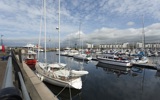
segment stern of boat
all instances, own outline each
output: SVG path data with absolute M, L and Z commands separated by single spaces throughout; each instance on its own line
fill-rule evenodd
M 82 81 L 80 76 L 79 78 L 77 78 L 71 81 L 69 84 L 72 88 L 79 89 L 83 88 L 82 87 Z

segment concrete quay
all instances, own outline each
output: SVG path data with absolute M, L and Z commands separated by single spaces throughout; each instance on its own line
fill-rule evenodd
M 42 81 L 41 82 L 39 78 L 38 80 L 38 78 L 28 66 L 23 62 L 22 63 L 23 66 L 22 66 L 24 70 L 21 72 L 25 73 L 23 74 L 26 79 L 26 81 L 25 81 L 27 89 L 31 96 L 33 100 L 57 100 L 56 96 L 52 93 Z M 34 90 L 36 93 L 33 93 Z
M 58 100 L 58 99 L 48 88 L 45 84 L 41 81 L 40 80 L 29 67 L 29 66 L 25 64 L 23 60 L 22 61 L 21 63 L 21 59 L 20 61 L 22 55 L 21 53 L 21 49 L 19 53 L 18 52 L 19 56 L 17 54 L 16 59 L 17 61 L 20 66 L 21 71 L 22 71 L 25 82 L 26 87 L 28 91 L 28 92 L 30 95 L 32 99 L 33 100 Z
M 21 72 L 23 80 L 30 98 L 32 100 L 58 100 L 58 99 L 42 81 L 40 81 L 40 80 L 29 67 L 25 64 L 23 60 L 19 60 L 21 59 L 21 52 L 20 54 L 18 53 L 13 52 L 12 55 L 13 74 L 12 79 L 14 85 L 17 89 L 21 90 L 21 86 L 19 82 L 19 78 L 18 80 L 16 73 L 19 72 Z M 2 90 L 2 87 L 4 78 L 8 60 L 0 60 L 0 85 L 1 89 L 0 90 Z M 4 56 L 4 54 L 1 54 L 1 51 L 0 53 L 0 57 Z M 23 94 L 20 95 L 22 95 L 22 99 L 24 99 L 23 96 Z M 17 54 L 19 55 L 16 55 Z

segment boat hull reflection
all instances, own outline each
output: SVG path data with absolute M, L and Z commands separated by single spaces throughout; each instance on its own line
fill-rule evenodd
M 123 74 L 128 74 L 131 70 L 131 68 L 124 67 L 120 66 L 113 65 L 101 63 L 99 63 L 95 66 L 98 68 L 99 67 L 104 68 L 102 69 L 108 73 L 113 73 L 118 75 L 116 76 L 119 76 Z

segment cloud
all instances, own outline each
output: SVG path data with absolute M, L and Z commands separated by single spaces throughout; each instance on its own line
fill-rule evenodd
M 128 26 L 132 26 L 136 23 L 132 22 L 128 22 L 127 24 Z
M 71 40 L 75 42 L 75 38 L 78 31 L 82 31 L 84 41 L 88 42 L 99 43 L 110 43 L 116 41 L 137 41 L 141 39 L 142 25 L 142 13 L 144 16 L 146 37 L 148 38 L 150 37 L 157 39 L 159 34 L 160 24 L 158 23 L 160 19 L 160 13 L 159 15 L 160 7 L 159 9 L 160 1 L 158 0 L 118 0 L 120 1 L 114 0 L 61 0 L 61 29 L 60 31 L 61 35 L 61 39 L 65 41 L 68 37 L 66 36 L 71 36 Z M 0 28 L 1 34 L 3 34 L 7 39 L 16 40 L 26 39 L 26 42 L 30 41 L 29 37 L 36 41 L 38 40 L 38 36 L 40 32 L 40 26 L 42 26 L 42 36 L 44 36 L 44 18 L 42 18 L 42 23 L 40 23 L 43 13 L 42 6 L 42 0 L 0 0 Z M 53 38 L 58 36 L 56 28 L 58 25 L 58 0 L 47 0 L 46 16 L 47 14 L 47 37 L 53 36 Z M 81 22 L 81 30 L 78 29 Z M 154 37 L 157 36 L 157 38 Z
M 100 29 L 97 29 L 93 32 L 89 34 L 83 34 L 83 38 L 86 44 L 86 42 L 87 42 L 95 44 L 103 44 L 119 42 L 119 43 L 128 42 L 141 42 L 142 34 L 142 28 L 131 28 L 127 29 L 123 30 L 125 29 L 110 28 L 104 27 Z M 153 24 L 144 28 L 145 32 L 146 40 L 146 42 L 150 42 L 157 41 L 160 39 L 156 36 L 159 36 L 160 28 L 160 23 L 155 23 L 157 24 Z M 75 39 L 76 35 L 77 37 L 78 32 L 74 33 L 71 34 L 67 36 L 70 37 L 71 40 Z

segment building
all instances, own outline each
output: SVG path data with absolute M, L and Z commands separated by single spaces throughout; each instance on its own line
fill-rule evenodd
M 101 50 L 108 49 L 139 49 L 143 48 L 143 44 L 139 42 L 135 43 L 130 43 L 126 42 L 126 43 L 110 44 L 101 44 L 98 46 Z M 145 45 L 145 49 L 160 49 L 160 43 L 146 43 Z

